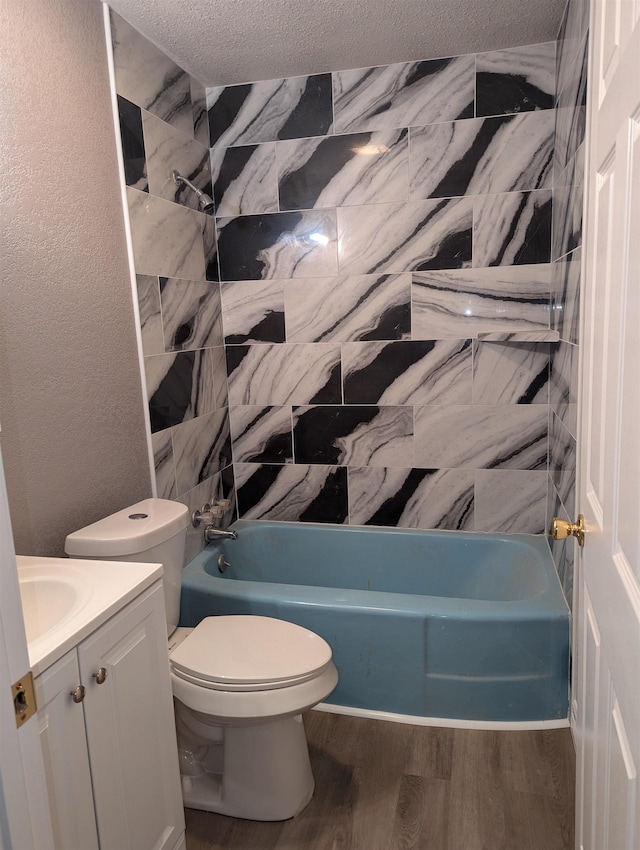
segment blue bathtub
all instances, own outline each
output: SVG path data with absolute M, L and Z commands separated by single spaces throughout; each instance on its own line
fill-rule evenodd
M 474 722 L 536 722 L 566 720 L 568 707 L 569 614 L 545 538 L 527 535 L 500 535 L 309 524 L 237 521 L 239 539 L 210 546 L 184 569 L 180 625 L 194 626 L 207 615 L 256 613 L 295 622 L 323 636 L 331 646 L 341 680 L 327 702 L 354 709 Z M 221 575 L 216 560 L 222 552 L 231 566 Z

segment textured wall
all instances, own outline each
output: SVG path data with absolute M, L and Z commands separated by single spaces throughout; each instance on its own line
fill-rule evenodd
M 1 360 L 0 407 L 3 452 L 17 552 L 28 554 L 59 555 L 68 532 L 150 494 L 150 486 L 139 371 L 136 354 L 131 294 L 117 172 L 101 3 L 81 0 L 32 0 L 28 3 L 2 2 L 0 14 L 3 83 L 0 89 L 0 203 L 2 219 L 0 356 Z
M 235 477 L 240 515 L 253 518 L 489 531 L 542 532 L 546 521 L 549 351 L 548 335 L 551 268 L 551 212 L 555 77 L 555 42 L 487 53 L 207 89 L 223 319 L 226 347 Z M 514 340 L 509 334 L 534 330 L 533 341 Z
M 576 483 L 576 462 L 579 313 L 581 281 L 581 256 L 584 183 L 584 146 L 586 114 L 589 0 L 569 0 L 558 39 L 556 130 L 556 152 L 554 162 L 553 262 L 552 283 L 552 324 L 559 333 L 561 342 L 553 348 L 550 387 L 550 470 L 547 530 L 554 515 L 573 522 L 577 514 L 575 493 Z M 552 542 L 553 555 L 568 603 L 572 605 L 575 540 Z

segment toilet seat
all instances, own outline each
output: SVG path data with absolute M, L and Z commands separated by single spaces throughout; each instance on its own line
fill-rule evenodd
M 228 692 L 245 692 L 276 690 L 301 684 L 322 675 L 331 666 L 332 652 L 328 644 L 316 634 L 295 624 L 272 618 L 254 615 L 206 617 L 170 654 L 171 670 L 176 677 L 203 688 Z

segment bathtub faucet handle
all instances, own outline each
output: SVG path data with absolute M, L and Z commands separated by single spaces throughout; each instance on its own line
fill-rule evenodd
M 191 518 L 193 527 L 197 527 L 203 524 L 210 525 L 214 525 L 216 520 L 222 519 L 231 506 L 231 499 L 217 499 L 213 505 L 206 503 L 199 509 L 195 509 L 192 513 Z

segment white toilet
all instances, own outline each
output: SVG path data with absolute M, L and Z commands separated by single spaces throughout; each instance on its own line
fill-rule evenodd
M 163 564 L 169 647 L 170 672 L 174 695 L 184 802 L 189 807 L 255 820 L 283 820 L 298 814 L 311 799 L 314 786 L 301 712 L 321 702 L 336 686 L 338 677 L 329 645 L 318 635 L 291 623 L 261 616 L 213 616 L 205 618 L 195 629 L 178 629 L 181 577 L 189 516 L 186 506 L 171 500 L 147 499 L 69 535 L 64 548 L 71 557 Z

